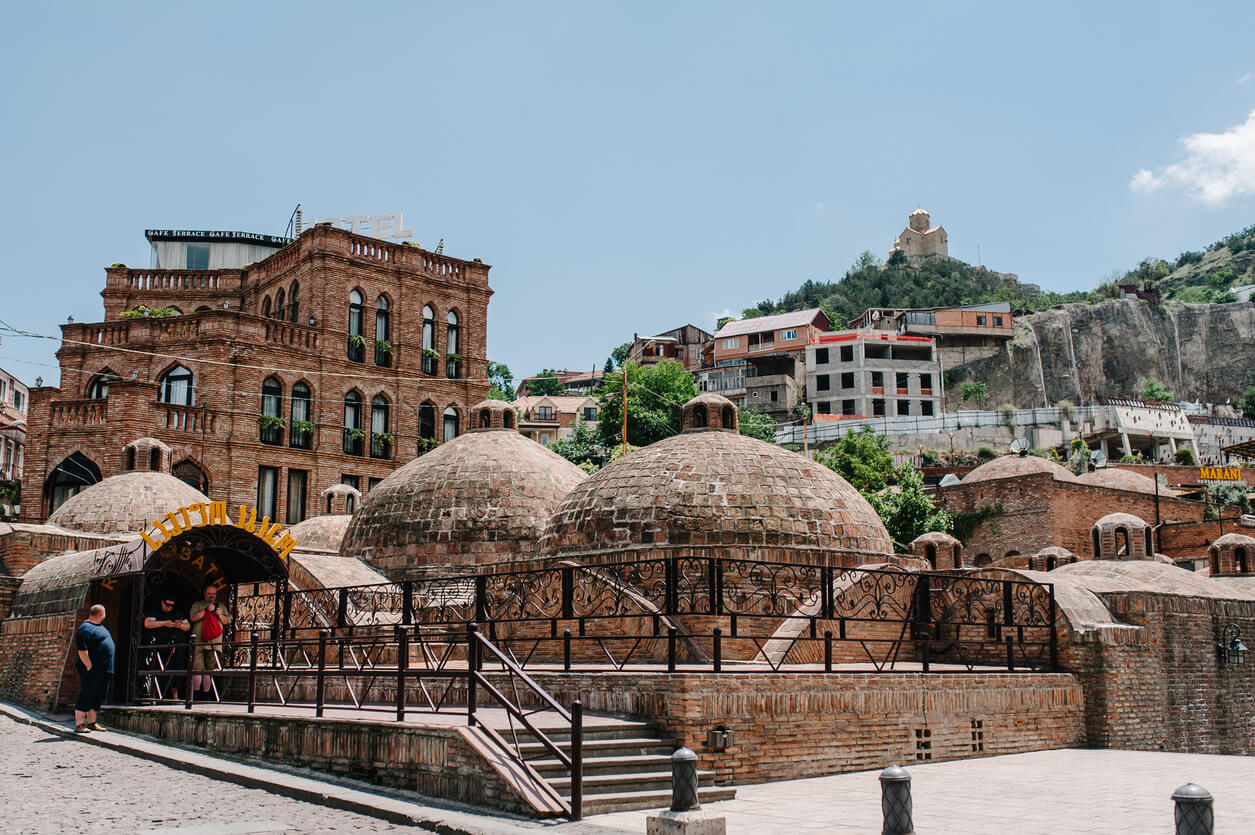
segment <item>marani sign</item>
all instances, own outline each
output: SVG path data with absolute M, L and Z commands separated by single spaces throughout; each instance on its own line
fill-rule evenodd
M 1200 467 L 1199 482 L 1214 481 L 1244 481 L 1240 468 L 1208 467 Z

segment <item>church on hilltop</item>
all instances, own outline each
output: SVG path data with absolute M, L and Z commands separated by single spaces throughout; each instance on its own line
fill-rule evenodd
M 896 239 L 889 250 L 890 257 L 896 252 L 901 252 L 909 258 L 948 257 L 947 234 L 943 227 L 930 227 L 930 214 L 921 207 L 909 214 L 908 225 Z

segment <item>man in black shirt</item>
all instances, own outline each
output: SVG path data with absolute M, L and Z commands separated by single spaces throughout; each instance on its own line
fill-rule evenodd
M 106 615 L 105 606 L 98 604 L 90 606 L 88 618 L 78 628 L 75 635 L 76 660 L 75 664 L 79 679 L 79 691 L 75 706 L 75 733 L 104 730 L 96 723 L 97 711 L 102 705 L 107 693 L 109 681 L 114 665 L 115 644 L 109 631 L 103 625 Z
M 145 644 L 150 646 L 150 669 L 185 670 L 187 661 L 187 635 L 192 626 L 183 612 L 177 609 L 174 599 L 167 595 L 163 595 L 157 605 L 146 611 L 143 623 Z M 173 675 L 159 675 L 155 677 L 157 685 L 156 698 L 178 698 L 178 679 Z

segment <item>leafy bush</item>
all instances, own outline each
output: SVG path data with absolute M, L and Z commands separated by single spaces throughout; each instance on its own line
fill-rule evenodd
M 1195 465 L 1195 458 L 1192 450 L 1188 448 L 1184 447 L 1179 449 L 1173 454 L 1174 462 L 1179 465 L 1190 466 Z
M 1142 400 L 1153 402 L 1170 403 L 1175 399 L 1173 392 L 1167 389 L 1160 381 L 1153 379 L 1146 379 L 1141 381 L 1139 393 Z
M 976 381 L 974 382 L 966 382 L 961 385 L 961 398 L 964 403 L 972 401 L 983 402 L 988 396 L 988 386 L 983 382 Z
M 993 460 L 999 456 L 990 448 L 985 446 L 980 446 L 977 451 L 977 459 L 980 461 L 985 462 Z

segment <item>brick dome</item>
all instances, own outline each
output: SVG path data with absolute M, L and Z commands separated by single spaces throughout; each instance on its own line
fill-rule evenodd
M 287 533 L 292 536 L 298 551 L 312 550 L 338 552 L 351 517 L 344 514 L 328 514 L 309 518 L 287 529 Z
M 1066 468 L 1056 462 L 1036 456 L 1011 454 L 997 458 L 978 467 L 962 478 L 962 483 L 967 484 L 977 482 L 1016 477 L 1045 472 L 1051 474 L 1056 481 L 1075 481 L 1076 477 Z
M 725 397 L 707 394 L 686 403 L 682 433 L 638 450 L 601 470 L 571 492 L 552 517 L 541 543 L 542 555 L 570 557 L 599 555 L 627 559 L 642 558 L 652 551 L 677 548 L 692 553 L 708 548 L 721 555 L 853 565 L 882 560 L 893 553 L 890 537 L 874 510 L 851 485 L 835 473 L 805 457 L 742 435 L 735 428 L 723 429 L 724 406 L 735 408 Z
M 1118 468 L 1110 467 L 1095 470 L 1076 477 L 1076 481 L 1085 484 L 1153 495 L 1156 491 L 1156 481 L 1142 474 Z M 1161 485 L 1157 491 L 1164 496 L 1176 495 L 1175 491 Z
M 202 492 L 167 473 L 148 470 L 126 472 L 107 478 L 71 497 L 50 515 L 47 522 L 64 528 L 86 532 L 107 533 L 137 532 L 150 526 L 153 521 L 178 508 L 209 500 Z
M 479 565 L 534 557 L 538 540 L 550 515 L 566 495 L 588 476 L 580 468 L 512 429 L 501 426 L 502 412 L 482 403 L 471 410 L 475 416 L 487 411 L 494 426 L 474 430 L 445 443 L 396 471 L 370 491 L 350 521 L 340 551 L 343 555 L 359 557 L 396 581 L 468 571 Z

